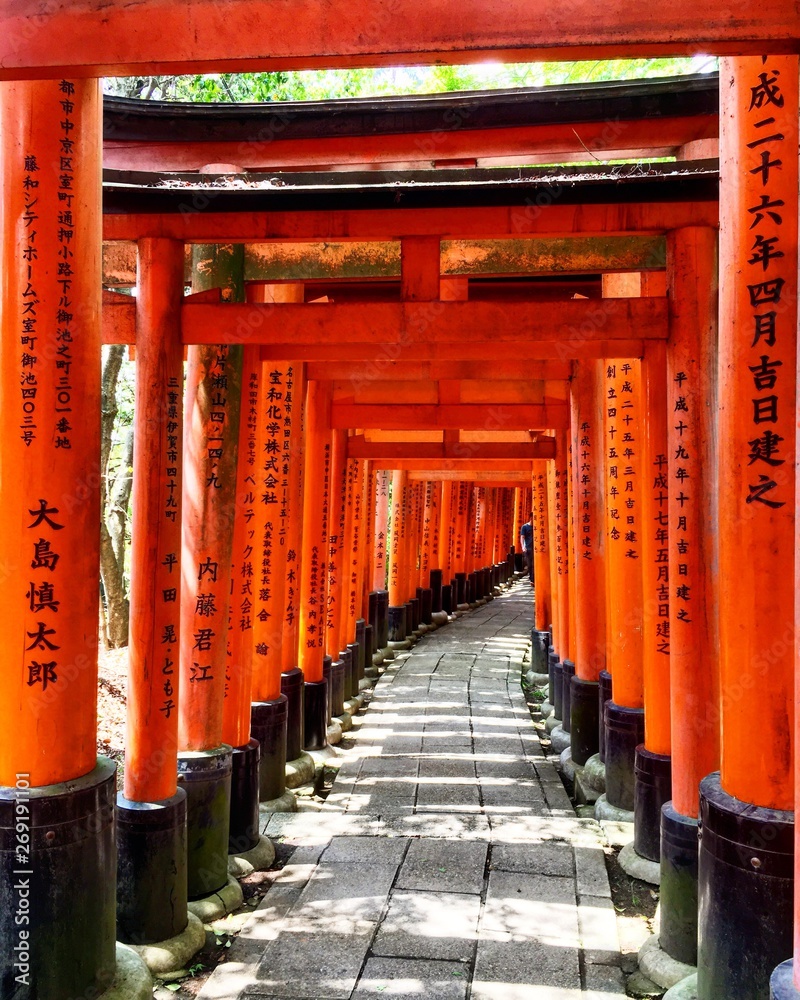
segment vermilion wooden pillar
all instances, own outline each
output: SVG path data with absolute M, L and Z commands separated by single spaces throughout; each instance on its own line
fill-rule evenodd
M 654 862 L 660 861 L 660 827 L 662 806 L 671 799 L 670 673 L 669 628 L 670 587 L 668 554 L 669 522 L 669 495 L 667 431 L 668 406 L 667 395 L 666 348 L 663 342 L 651 342 L 646 345 L 642 366 L 643 388 L 642 524 L 641 545 L 643 584 L 642 640 L 643 644 L 643 682 L 645 717 L 644 742 L 636 748 L 634 802 L 635 820 L 634 847 L 638 854 Z M 647 275 L 642 275 L 642 291 L 647 292 Z
M 721 773 L 702 780 L 700 816 L 703 832 L 700 854 L 698 993 L 702 1000 L 733 993 L 745 1000 L 765 994 L 771 968 L 791 950 L 793 778 L 793 738 L 796 591 L 794 585 L 795 519 L 798 158 L 798 58 L 794 56 L 722 60 L 720 72 L 721 113 L 720 168 L 719 498 Z M 737 846 L 736 859 L 727 863 L 714 849 L 715 837 L 721 830 Z M 741 974 L 735 957 L 748 950 L 748 968 Z M 769 846 L 763 840 L 765 823 L 771 828 Z
M 405 603 L 405 558 L 406 554 L 405 535 L 405 508 L 407 497 L 408 479 L 406 471 L 396 470 L 392 473 L 391 502 L 391 517 L 388 558 L 389 604 L 389 642 L 405 642 L 407 627 Z
M 442 584 L 442 602 L 439 610 L 450 613 L 455 610 L 452 586 L 454 577 L 453 548 L 454 524 L 454 513 L 457 506 L 457 482 L 443 482 L 439 524 L 439 556 Z
M 187 924 L 186 793 L 177 787 L 178 708 L 179 696 L 178 648 L 181 582 L 181 504 L 183 396 L 183 349 L 180 338 L 180 314 L 184 276 L 183 244 L 175 241 L 144 239 L 138 245 L 135 441 L 132 497 L 131 576 L 125 784 L 117 803 L 117 842 L 119 858 L 117 894 L 118 939 L 131 943 L 163 941 L 182 932 Z
M 644 440 L 642 426 L 641 363 L 636 359 L 608 361 L 606 366 L 605 419 L 606 522 L 607 532 L 607 662 L 612 678 L 612 700 L 606 702 L 604 710 L 604 756 L 606 767 L 606 795 L 598 799 L 598 816 L 603 816 L 607 808 L 632 813 L 634 802 L 634 751 L 644 737 L 642 624 L 643 590 L 641 536 L 643 531 L 642 488 Z
M 323 665 L 325 634 L 326 559 L 328 543 L 331 485 L 331 438 L 330 423 L 331 387 L 329 382 L 309 381 L 307 390 L 304 418 L 305 432 L 300 604 L 299 627 L 299 666 L 305 676 L 305 747 L 312 750 L 323 749 L 327 744 L 327 686 L 323 676 Z
M 669 495 L 667 529 L 657 523 L 657 566 L 662 566 L 665 553 L 668 557 L 668 574 L 664 574 L 670 593 L 668 627 L 657 630 L 659 640 L 668 644 L 670 661 L 672 776 L 672 801 L 662 808 L 660 946 L 675 959 L 694 966 L 697 962 L 697 819 L 700 780 L 719 767 L 719 705 L 718 626 L 719 578 L 717 568 L 717 491 L 716 422 L 717 388 L 717 233 L 711 229 L 682 229 L 668 234 L 668 269 L 670 300 L 670 335 L 667 347 L 666 485 L 663 492 Z M 663 466 L 650 461 L 651 472 L 660 478 Z
M 535 628 L 541 632 L 549 631 L 553 623 L 553 616 L 551 583 L 550 536 L 549 518 L 547 462 L 541 460 L 533 461 L 531 509 L 533 513 L 533 549 L 535 592 Z
M 375 534 L 373 584 L 373 589 L 377 591 L 385 590 L 387 585 L 386 575 L 389 498 L 389 484 L 391 480 L 391 474 L 383 470 L 379 470 L 376 474 L 375 493 L 376 497 L 375 516 Z
M 101 99 L 97 80 L 0 84 L 0 181 L 2 185 L 0 310 L 3 401 L 0 458 L 0 547 L 5 568 L 0 578 L 6 627 L 0 658 L 0 823 L 7 843 L 0 880 L 0 994 L 11 997 L 30 989 L 42 1000 L 55 1000 L 104 990 L 114 976 L 114 846 L 115 764 L 96 755 L 99 483 L 101 250 Z M 22 940 L 20 930 L 28 930 L 30 988 L 20 984 L 10 957 Z M 16 923 L 22 890 L 13 887 L 29 877 L 32 925 Z M 30 841 L 19 840 L 14 829 L 22 814 Z
M 283 467 L 287 469 L 285 542 L 282 566 L 285 577 L 285 600 L 281 636 L 282 649 L 281 664 L 281 692 L 287 696 L 287 760 L 292 761 L 300 758 L 304 745 L 304 676 L 299 664 L 300 561 L 303 532 L 303 493 L 305 445 L 304 412 L 307 388 L 306 367 L 304 362 L 287 362 L 287 391 L 284 410 Z
M 231 583 L 231 570 L 241 398 L 242 347 L 225 345 L 189 347 L 184 409 L 184 463 L 182 520 L 179 735 L 179 778 L 188 795 L 188 898 L 200 898 L 218 890 L 226 883 L 232 771 L 232 747 L 222 741 Z M 224 299 L 243 299 L 241 246 L 193 246 L 193 290 L 220 286 Z
M 346 448 L 348 432 L 337 429 L 332 432 L 331 465 L 331 490 L 328 537 L 325 607 L 325 652 L 331 659 L 328 677 L 329 690 L 328 695 L 331 714 L 338 716 L 343 713 L 343 702 L 347 667 L 345 626 L 346 622 L 344 564 L 347 541 L 346 534 L 347 505 L 348 501 Z
M 251 605 L 252 630 L 248 636 L 245 619 L 232 616 L 231 654 L 235 654 L 241 639 L 247 639 L 248 649 L 242 651 L 242 665 L 247 668 L 246 658 L 250 656 L 252 681 L 247 708 L 254 736 L 260 744 L 259 801 L 269 802 L 284 795 L 288 724 L 288 701 L 282 690 L 284 623 L 287 594 L 287 537 L 290 513 L 289 480 L 290 455 L 286 453 L 288 412 L 292 404 L 292 369 L 290 363 L 260 362 L 258 348 L 245 348 L 243 433 L 240 437 L 240 491 L 234 547 L 234 603 L 239 589 L 243 615 Z M 258 288 L 251 290 L 252 299 L 261 301 Z M 243 713 L 245 692 L 239 684 Z M 237 589 L 236 569 L 242 582 Z
M 601 361 L 583 361 L 576 363 L 570 385 L 571 429 L 573 442 L 572 499 L 576 557 L 575 564 L 575 668 L 576 674 L 571 685 L 571 745 L 573 761 L 580 766 L 599 751 L 600 721 L 599 677 L 606 665 L 606 548 L 604 454 L 604 370 Z

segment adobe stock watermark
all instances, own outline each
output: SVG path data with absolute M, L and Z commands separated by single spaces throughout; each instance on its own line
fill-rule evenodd
M 30 804 L 30 775 L 26 773 L 16 773 L 14 802 L 15 844 L 15 866 L 12 873 L 14 878 L 12 885 L 12 914 L 17 937 L 13 946 L 12 967 L 15 982 L 21 986 L 31 986 L 30 933 L 31 914 L 32 842 Z

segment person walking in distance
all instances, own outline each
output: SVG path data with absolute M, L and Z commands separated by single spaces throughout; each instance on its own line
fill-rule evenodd
M 521 526 L 520 533 L 520 541 L 525 561 L 525 565 L 529 579 L 533 584 L 533 532 L 532 523 L 533 515 L 531 511 L 528 521 Z

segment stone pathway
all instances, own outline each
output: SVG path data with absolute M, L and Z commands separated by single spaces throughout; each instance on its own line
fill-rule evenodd
M 199 996 L 204 1000 L 379 1000 L 601 1000 L 625 996 L 615 915 L 604 862 L 601 831 L 593 820 L 577 819 L 552 763 L 544 757 L 518 683 L 531 626 L 530 588 L 526 581 L 476 611 L 424 637 L 406 657 L 393 662 L 377 684 L 374 698 L 354 730 L 355 746 L 346 752 L 331 793 L 321 812 L 272 815 L 265 832 L 296 849 L 234 944 L 228 961 L 216 969 Z

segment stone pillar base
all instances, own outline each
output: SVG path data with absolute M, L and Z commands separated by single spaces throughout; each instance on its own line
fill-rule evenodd
M 790 959 L 778 966 L 774 971 L 770 980 L 770 996 L 771 1000 L 800 1000 L 800 991 L 794 986 L 793 977 L 793 960 Z
M 205 930 L 202 923 L 198 917 L 187 911 L 187 924 L 182 932 L 167 939 L 149 944 L 130 946 L 141 958 L 151 973 L 157 975 L 175 972 L 186 967 L 193 956 L 203 948 L 206 939 Z

